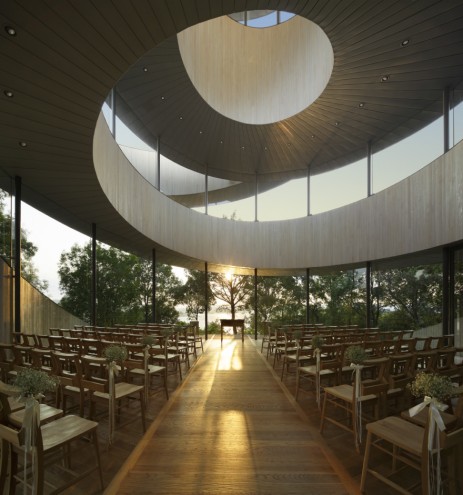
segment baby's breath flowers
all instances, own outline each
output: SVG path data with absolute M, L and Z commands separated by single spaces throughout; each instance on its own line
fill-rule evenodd
M 115 345 L 110 345 L 104 350 L 103 354 L 105 358 L 106 358 L 108 362 L 121 362 L 126 360 L 128 356 L 127 348 L 125 346 Z
M 322 336 L 318 335 L 314 335 L 312 338 L 311 343 L 313 349 L 319 349 L 323 346 L 324 342 L 324 340 Z
M 447 400 L 455 394 L 455 389 L 449 377 L 432 373 L 427 373 L 421 372 L 416 375 L 415 380 L 408 385 L 411 393 L 414 397 L 420 397 L 427 396 L 435 399 L 440 402 L 443 402 Z
M 367 357 L 367 354 L 364 348 L 360 346 L 353 345 L 353 346 L 348 347 L 345 352 L 345 361 L 352 364 L 360 364 L 364 362 Z
M 35 397 L 46 392 L 51 392 L 56 389 L 58 382 L 58 378 L 43 371 L 32 368 L 26 368 L 19 371 L 18 372 L 13 384 L 19 391 L 20 397 Z

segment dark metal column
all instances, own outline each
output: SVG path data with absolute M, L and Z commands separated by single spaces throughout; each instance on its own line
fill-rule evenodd
M 14 228 L 14 329 L 15 333 L 21 333 L 21 253 L 21 212 L 22 190 L 22 181 L 21 177 L 17 176 L 15 178 L 15 205 Z
M 372 312 L 371 289 L 371 262 L 368 261 L 366 264 L 366 326 L 367 328 L 371 328 L 371 316 Z
M 160 136 L 157 136 L 157 180 L 156 187 L 160 192 L 161 188 L 161 140 Z
M 306 267 L 306 324 L 310 323 L 310 269 Z
M 443 258 L 442 263 L 443 280 L 442 293 L 442 331 L 444 335 L 453 334 L 454 321 L 453 314 L 453 297 L 450 297 L 451 291 L 453 292 L 453 284 L 454 278 L 452 272 L 452 265 L 453 253 L 448 247 L 444 247 L 442 254 Z
M 116 140 L 116 89 L 114 86 L 111 92 L 111 100 L 112 120 L 112 128 L 111 130 L 114 140 Z
M 256 171 L 255 178 L 255 222 L 259 221 L 258 220 L 258 175 Z
M 368 141 L 367 148 L 367 195 L 368 197 L 372 195 L 372 146 L 371 141 Z
M 255 340 L 257 340 L 258 328 L 257 329 L 258 323 L 258 289 L 257 268 L 255 268 L 254 271 L 254 323 L 255 329 L 254 334 Z
M 205 269 L 204 273 L 205 285 L 205 338 L 207 341 L 208 337 L 208 264 L 209 263 L 205 262 Z
M 91 269 L 92 273 L 91 290 L 91 324 L 95 326 L 97 325 L 97 255 L 96 248 L 97 250 L 96 229 L 96 224 L 92 222 L 92 250 Z
M 208 168 L 206 164 L 205 181 L 205 197 L 204 202 L 205 200 L 205 214 L 208 215 Z
M 307 168 L 307 216 L 311 216 L 310 200 L 311 184 L 310 180 L 311 176 L 310 171 L 310 164 Z
M 449 133 L 450 125 L 450 87 L 445 87 L 443 94 L 443 119 L 444 141 L 444 153 L 450 150 L 450 131 Z
M 156 249 L 153 248 L 152 251 L 152 322 L 155 323 L 156 321 Z

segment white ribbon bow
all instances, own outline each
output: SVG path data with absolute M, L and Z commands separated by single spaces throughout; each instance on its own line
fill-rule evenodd
M 115 399 L 114 395 L 115 385 L 115 381 L 114 377 L 118 375 L 119 370 L 115 361 L 111 361 L 107 366 L 109 373 L 109 444 L 112 444 L 115 426 L 115 410 L 114 403 Z
M 440 412 L 444 411 L 449 407 L 447 405 L 440 403 L 437 399 L 425 396 L 423 402 L 409 409 L 409 413 L 410 417 L 413 417 L 426 407 L 429 406 L 429 415 L 428 420 L 429 424 L 428 429 L 428 461 L 429 465 L 428 488 L 429 493 L 434 493 L 438 495 L 442 494 L 441 473 L 440 437 L 440 432 L 445 430 L 446 427 L 442 418 Z M 436 450 L 436 469 L 434 469 L 433 450 Z M 435 484 L 436 488 L 436 492 L 431 491 Z M 436 472 L 436 479 L 434 479 L 434 471 Z
M 27 480 L 27 457 L 30 452 L 31 454 L 31 463 L 32 461 L 31 472 L 33 473 L 32 488 L 32 493 L 35 493 L 35 457 L 36 451 L 32 451 L 36 448 L 36 435 L 35 437 L 36 427 L 40 427 L 40 405 L 39 401 L 44 397 L 41 393 L 36 396 L 20 397 L 19 402 L 25 403 L 25 408 L 22 428 L 25 434 L 24 439 L 24 451 L 25 455 L 24 462 L 24 480 Z M 23 493 L 27 495 L 27 483 L 24 483 L 24 489 Z
M 358 450 L 362 442 L 362 412 L 361 389 L 361 371 L 364 366 L 360 364 L 351 363 L 349 367 L 353 368 L 354 382 L 354 410 L 356 425 L 357 433 L 355 437 L 356 447 Z
M 320 377 L 320 368 L 321 352 L 319 347 L 315 348 L 314 352 L 316 359 L 316 399 L 319 409 L 320 407 Z

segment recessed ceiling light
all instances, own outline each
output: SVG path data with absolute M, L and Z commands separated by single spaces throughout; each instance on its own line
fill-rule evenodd
M 381 82 L 385 82 L 389 80 L 390 76 L 389 75 L 386 75 L 382 76 L 380 80 Z
M 361 108 L 363 108 L 365 105 L 365 103 L 363 102 L 361 102 L 357 105 Z
M 223 144 L 223 140 L 221 140 L 220 139 L 219 144 Z
M 16 36 L 17 33 L 15 28 L 14 28 L 10 26 L 5 26 L 5 31 L 6 31 L 8 35 L 12 36 Z
M 242 145 L 241 150 L 245 150 L 245 146 L 243 146 Z
M 143 71 L 146 72 L 148 72 L 148 68 L 145 66 L 144 68 L 143 66 Z
M 161 96 L 161 100 L 165 100 L 165 97 L 163 96 Z
M 27 147 L 27 143 L 23 141 L 20 141 L 19 144 L 19 146 L 24 148 Z
M 203 131 L 201 130 L 200 129 L 199 134 L 203 134 Z
M 339 126 L 340 123 L 339 122 L 335 122 L 335 126 Z
M 183 120 L 183 116 L 181 116 L 180 115 L 179 120 Z
M 291 147 L 291 143 L 288 142 L 287 145 L 289 147 Z
M 407 46 L 410 42 L 410 40 L 409 39 L 405 39 L 401 42 L 401 46 L 403 47 Z
M 5 97 L 6 95 L 8 98 L 12 98 L 14 95 L 14 93 L 12 91 L 8 90 L 4 90 Z
M 264 148 L 264 151 L 268 151 L 268 149 L 266 145 Z
M 311 138 L 314 139 L 315 139 L 315 135 L 312 135 Z

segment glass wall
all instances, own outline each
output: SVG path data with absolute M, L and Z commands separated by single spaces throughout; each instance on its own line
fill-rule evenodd
M 377 153 L 373 149 L 372 166 L 372 192 L 376 193 L 406 178 L 430 163 L 439 156 L 443 154 L 443 119 L 441 118 L 409 137 Z
M 367 197 L 367 162 L 366 158 L 349 165 L 323 174 L 315 175 L 310 178 L 310 213 L 315 214 L 343 206 Z
M 327 274 L 320 275 L 314 274 L 310 276 L 309 289 L 309 319 L 310 323 L 319 323 L 330 326 L 334 325 L 338 326 L 357 325 L 361 328 L 366 327 L 366 270 L 362 268 L 343 271 L 338 271 Z
M 408 262 L 403 261 L 398 265 L 391 264 L 387 267 L 373 269 L 371 277 L 372 283 L 372 325 L 385 330 L 400 330 L 411 329 L 415 330 L 415 336 L 434 336 L 442 335 L 442 296 L 443 278 L 442 261 L 425 264 L 415 264 L 411 256 Z
M 454 312 L 453 316 L 454 320 L 454 324 L 455 346 L 459 347 L 463 347 L 463 249 L 454 250 L 454 291 L 452 296 L 453 298 L 453 308 Z
M 7 263 L 11 263 L 12 251 L 12 228 L 13 208 L 12 183 L 9 177 L 5 176 L 0 170 L 0 255 Z

